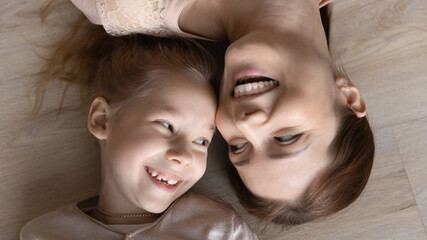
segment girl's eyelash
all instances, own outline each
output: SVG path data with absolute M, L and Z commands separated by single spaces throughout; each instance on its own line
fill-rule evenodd
M 195 141 L 195 143 L 203 146 L 209 146 L 209 141 L 205 139 L 199 139 Z
M 276 137 L 273 138 L 280 144 L 288 145 L 293 143 L 299 140 L 303 134 L 304 133 L 299 133 L 301 134 L 289 135 L 282 136 Z
M 164 121 L 158 121 L 158 123 L 159 123 L 166 128 L 172 133 L 174 132 L 174 129 L 172 125 Z

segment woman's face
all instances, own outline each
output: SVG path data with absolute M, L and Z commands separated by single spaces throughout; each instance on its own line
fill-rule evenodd
M 229 157 L 247 188 L 257 196 L 277 200 L 294 200 L 300 196 L 310 182 L 329 162 L 327 149 L 335 135 L 338 124 L 334 109 L 339 90 L 335 84 L 332 68 L 308 45 L 298 39 L 282 39 L 271 34 L 248 35 L 232 44 L 227 50 L 225 58 L 225 68 L 221 86 L 219 107 L 216 118 L 217 127 L 229 145 Z
M 104 189 L 105 197 L 113 198 L 115 206 L 130 206 L 125 211 L 136 211 L 142 209 L 151 212 L 158 213 L 163 211 L 176 199 L 186 192 L 201 178 L 205 171 L 208 145 L 213 135 L 216 106 L 215 97 L 207 82 L 201 83 L 183 74 L 175 72 L 166 74 L 158 79 L 158 83 L 148 96 L 136 98 L 119 110 L 107 123 L 107 135 L 105 142 L 100 145 L 104 148 L 102 165 L 104 177 Z

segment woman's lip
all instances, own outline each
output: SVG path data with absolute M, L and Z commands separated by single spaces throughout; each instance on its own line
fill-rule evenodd
M 233 90 L 239 80 L 246 78 L 255 77 L 263 77 L 273 79 L 271 75 L 264 71 L 259 69 L 253 68 L 245 68 L 235 72 L 233 75 L 233 76 L 232 86 Z
M 176 175 L 163 170 L 159 170 L 152 167 L 146 166 L 145 167 L 145 171 L 146 169 L 147 176 L 155 185 L 163 190 L 170 192 L 174 192 L 183 181 L 182 182 L 181 178 Z M 153 177 L 152 176 L 148 171 L 148 170 L 155 171 L 161 176 L 165 176 L 167 179 L 169 175 L 169 178 L 174 179 L 179 181 L 174 185 L 167 185 Z

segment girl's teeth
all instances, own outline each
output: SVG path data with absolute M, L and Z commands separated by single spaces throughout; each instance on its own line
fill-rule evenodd
M 169 180 L 166 178 L 159 175 L 160 174 L 154 171 L 148 170 L 148 171 L 151 176 L 159 181 L 161 181 L 165 184 L 170 185 L 176 185 L 178 181 L 179 180 Z
M 168 180 L 168 184 L 171 185 L 175 185 L 177 182 L 177 180 Z

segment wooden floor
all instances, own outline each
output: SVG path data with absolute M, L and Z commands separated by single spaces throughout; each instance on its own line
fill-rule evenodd
M 427 221 L 427 0 L 338 0 L 329 7 L 330 19 L 330 41 L 331 53 L 337 63 L 342 65 L 351 81 L 359 87 L 368 105 L 368 115 L 375 132 L 377 151 L 372 176 L 361 198 L 345 210 L 326 219 L 279 231 L 262 231 L 260 239 L 426 239 Z M 37 13 L 44 0 L 3 0 L 0 9 L 0 208 L 0 239 L 16 239 L 20 229 L 28 220 L 69 203 L 97 194 L 99 183 L 99 165 L 95 143 L 86 130 L 84 114 L 71 108 L 79 102 L 77 89 L 73 88 L 65 102 L 66 108 L 61 114 L 57 114 L 61 93 L 61 86 L 51 86 L 40 114 L 34 118 L 29 118 L 33 100 L 30 89 L 37 79 L 36 75 L 43 63 L 40 57 L 47 54 L 49 50 L 36 46 L 51 43 L 62 33 L 64 29 L 42 26 Z M 224 159 L 222 150 L 210 154 L 208 172 L 194 190 L 232 202 L 244 219 L 257 229 L 258 223 L 239 206 L 226 180 L 223 168 Z M 58 22 L 65 21 L 76 15 L 76 10 L 69 4 L 57 8 L 60 14 L 52 16 Z

